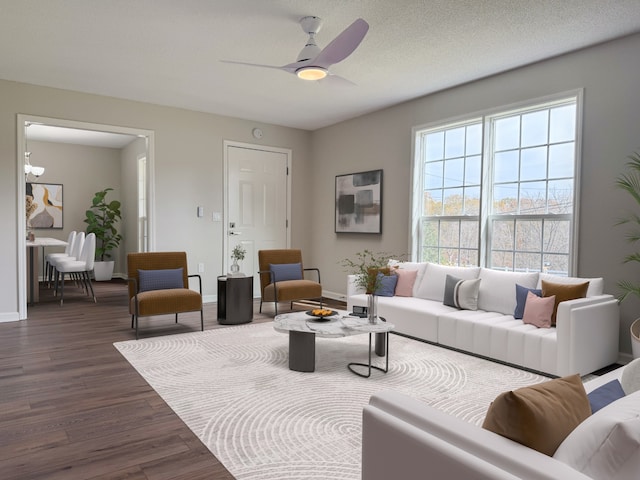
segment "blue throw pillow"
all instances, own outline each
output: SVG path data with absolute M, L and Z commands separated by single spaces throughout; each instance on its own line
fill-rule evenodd
M 625 393 L 618 379 L 615 379 L 595 389 L 587 395 L 591 406 L 592 413 L 594 413 L 611 403 L 625 396 Z
M 516 307 L 513 315 L 515 319 L 523 319 L 525 305 L 528 292 L 530 291 L 539 297 L 542 297 L 542 290 L 529 288 L 516 284 Z
M 379 296 L 383 296 L 390 297 L 394 296 L 397 283 L 398 279 L 397 275 L 385 275 L 379 272 L 377 276 L 379 285 L 376 290 L 375 295 Z
M 139 292 L 155 290 L 167 289 L 184 288 L 183 275 L 183 268 L 179 268 L 175 269 L 147 270 L 138 269 L 139 288 Z
M 300 263 L 292 263 L 290 264 L 270 264 L 271 277 L 272 281 L 276 281 L 277 282 L 281 281 L 294 280 L 300 280 L 303 278 L 302 273 L 302 268 Z

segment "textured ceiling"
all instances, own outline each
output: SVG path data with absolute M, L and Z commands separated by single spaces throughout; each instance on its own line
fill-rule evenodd
M 640 31 L 640 0 L 359 0 L 107 0 L 0 0 L 0 78 L 10 80 L 135 100 L 312 130 L 433 92 L 621 36 Z M 370 24 L 370 30 L 358 49 L 348 58 L 330 69 L 358 85 L 350 86 L 305 82 L 285 72 L 219 62 L 225 59 L 282 66 L 295 60 L 307 38 L 297 21 L 304 15 L 317 15 L 325 21 L 316 39 L 321 49 L 359 16 Z

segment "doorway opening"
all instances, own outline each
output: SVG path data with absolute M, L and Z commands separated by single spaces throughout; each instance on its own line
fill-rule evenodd
M 122 183 L 116 182 L 119 187 L 119 198 L 127 214 L 119 226 L 127 232 L 120 247 L 120 251 L 150 251 L 155 248 L 154 203 L 154 132 L 149 130 L 21 114 L 17 115 L 17 172 L 18 266 L 18 311 L 20 320 L 27 318 L 27 272 L 26 251 L 27 219 L 25 215 L 27 182 L 64 184 L 64 202 L 62 209 L 62 226 L 55 230 L 35 230 L 36 235 L 66 238 L 69 230 L 84 230 L 84 210 L 90 206 L 91 195 L 100 189 L 113 186 L 101 184 L 102 180 L 90 171 L 90 162 L 95 152 L 117 152 L 108 157 L 120 158 L 118 165 L 104 166 L 111 174 L 123 177 Z M 42 164 L 47 167 L 41 177 L 27 176 L 25 170 L 27 154 L 30 150 L 38 151 L 30 159 L 32 164 Z M 80 154 L 74 158 L 75 165 L 64 164 L 56 154 L 65 149 L 75 149 L 79 152 L 88 151 L 86 155 Z M 99 186 L 89 193 L 85 192 L 80 200 L 74 199 L 80 205 L 71 206 L 74 200 L 72 193 L 83 188 L 88 189 L 90 181 Z M 65 219 L 65 211 L 72 212 L 72 208 L 76 208 L 71 218 Z M 68 197 L 70 202 L 69 207 L 65 208 Z M 48 159 L 47 147 L 52 153 Z M 59 163 L 56 171 L 56 158 Z

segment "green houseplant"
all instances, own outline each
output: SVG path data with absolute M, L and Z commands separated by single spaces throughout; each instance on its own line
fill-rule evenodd
M 117 200 L 108 201 L 106 197 L 109 192 L 114 190 L 111 188 L 106 188 L 96 192 L 92 200 L 92 206 L 85 212 L 86 217 L 84 221 L 87 225 L 87 233 L 94 233 L 96 237 L 96 247 L 94 273 L 96 280 L 107 280 L 111 279 L 113 272 L 114 260 L 104 260 L 111 258 L 111 252 L 118 247 L 123 237 L 118 231 L 116 226 L 118 222 L 122 217 L 120 208 L 122 204 Z
M 628 171 L 619 176 L 616 181 L 616 186 L 629 194 L 637 205 L 640 206 L 640 154 L 636 152 L 629 156 L 626 165 Z M 617 225 L 629 225 L 630 228 L 626 235 L 627 242 L 636 245 L 640 239 L 640 214 L 636 213 L 631 213 L 626 217 L 618 221 Z M 632 295 L 640 298 L 640 284 L 630 281 L 623 281 L 617 282 L 621 292 L 617 297 L 620 303 L 630 295 Z M 634 358 L 640 358 L 640 317 L 632 323 L 630 330 L 633 354 Z M 624 257 L 623 263 L 640 263 L 640 252 L 634 252 Z
M 364 289 L 368 295 L 368 317 L 370 323 L 375 323 L 377 312 L 377 296 L 375 293 L 381 285 L 381 280 L 378 274 L 383 272 L 388 268 L 389 260 L 399 257 L 383 252 L 373 252 L 366 249 L 355 254 L 355 260 L 349 259 L 344 259 L 339 263 L 345 268 L 348 273 L 355 275 L 355 285 Z

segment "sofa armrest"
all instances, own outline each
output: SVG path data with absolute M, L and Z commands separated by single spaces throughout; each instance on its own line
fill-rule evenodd
M 378 480 L 393 478 L 413 479 L 436 478 L 508 479 L 525 478 L 529 480 L 554 480 L 558 479 L 587 480 L 586 476 L 557 460 L 508 439 L 435 409 L 417 400 L 396 392 L 387 391 L 374 395 L 363 411 L 362 480 Z
M 587 374 L 616 362 L 618 358 L 619 334 L 619 304 L 613 295 L 601 295 L 562 302 L 558 305 L 557 318 L 557 327 L 558 375 L 563 376 L 578 373 L 582 375 Z

